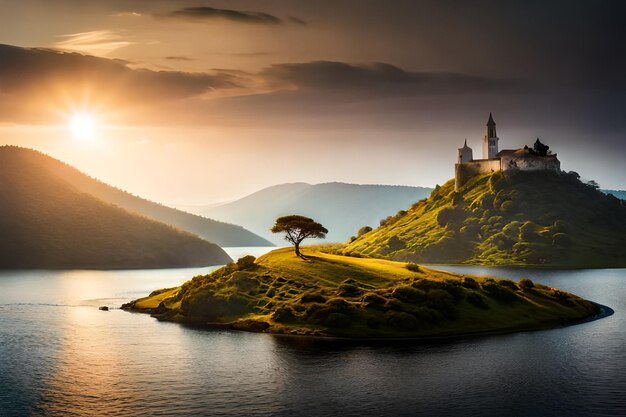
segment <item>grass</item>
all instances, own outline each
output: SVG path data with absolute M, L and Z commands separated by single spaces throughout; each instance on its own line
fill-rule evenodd
M 517 283 L 488 277 L 472 277 L 445 272 L 411 264 L 380 259 L 358 258 L 324 253 L 307 247 L 303 251 L 309 260 L 301 260 L 289 249 L 279 249 L 258 258 L 254 264 L 230 264 L 208 275 L 196 277 L 179 287 L 155 291 L 149 296 L 130 303 L 125 308 L 151 313 L 161 319 L 246 330 L 288 334 L 357 337 L 427 337 L 546 328 L 562 325 L 593 315 L 597 310 L 592 303 L 570 294 L 530 282 Z
M 548 172 L 496 172 L 475 177 L 457 192 L 452 180 L 434 190 L 430 197 L 386 220 L 382 226 L 365 234 L 345 245 L 343 249 L 333 248 L 333 252 L 352 256 L 375 257 L 410 262 L 527 266 L 572 267 L 626 267 L 626 202 L 605 194 L 579 180 L 575 174 Z

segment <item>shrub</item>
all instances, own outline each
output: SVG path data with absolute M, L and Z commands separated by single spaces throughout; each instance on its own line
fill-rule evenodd
M 408 263 L 406 266 L 406 267 L 409 271 L 416 272 L 421 272 L 421 268 L 418 264 L 412 263 Z
M 397 286 L 393 291 L 392 296 L 397 299 L 404 302 L 413 303 L 417 303 L 425 300 L 426 296 L 425 292 L 419 289 L 414 288 L 410 286 Z
M 368 226 L 363 226 L 365 227 L 361 227 L 358 231 L 357 236 L 360 237 L 367 233 L 368 233 L 373 230 L 372 227 Z
M 444 290 L 439 289 L 435 289 L 427 292 L 427 306 L 440 312 L 446 317 L 452 319 L 458 317 L 458 311 L 454 304 L 454 299 L 451 294 Z
M 273 315 L 274 320 L 278 322 L 284 323 L 296 321 L 296 315 L 293 309 L 289 306 L 282 306 L 277 308 Z
M 317 293 L 313 292 L 311 293 L 307 293 L 303 294 L 300 300 L 300 303 L 310 303 L 314 302 L 319 303 L 323 303 L 327 300 L 325 296 L 320 293 Z
M 519 280 L 518 285 L 523 291 L 527 291 L 532 289 L 534 286 L 534 285 L 533 281 L 527 278 L 523 278 Z
M 389 324 L 393 327 L 399 330 L 407 331 L 414 330 L 418 329 L 419 323 L 415 316 L 408 313 L 402 312 L 392 311 L 388 311 L 385 316 Z
M 388 301 L 385 298 L 375 293 L 366 293 L 362 299 L 362 300 L 368 307 L 371 306 L 382 306 Z
M 489 309 L 488 305 L 480 294 L 473 292 L 472 292 L 467 295 L 467 300 L 468 302 L 476 307 L 483 309 Z
M 441 313 L 437 311 L 427 307 L 418 307 L 412 310 L 412 314 L 416 317 L 420 325 L 432 325 L 437 323 L 442 317 Z
M 351 322 L 351 318 L 346 315 L 341 313 L 331 313 L 324 322 L 325 325 L 332 328 L 344 328 L 349 326 Z
M 338 290 L 339 288 L 339 295 L 343 296 L 344 297 L 353 297 L 361 295 L 362 292 L 359 287 L 353 284 L 349 283 L 345 283 L 340 285 L 339 284 Z
M 570 236 L 564 233 L 555 233 L 553 236 L 553 245 L 561 247 L 566 248 L 570 247 L 572 243 L 572 240 Z
M 492 298 L 499 302 L 505 304 L 509 304 L 514 302 L 518 299 L 515 293 L 508 289 L 500 286 L 493 280 L 489 280 L 482 285 L 482 287 L 487 294 Z
M 373 328 L 378 328 L 382 325 L 384 324 L 384 320 L 381 317 L 377 316 L 372 316 L 367 319 L 367 323 L 368 327 Z
M 237 269 L 242 270 L 251 269 L 255 267 L 256 266 L 254 262 L 255 262 L 256 258 L 255 257 L 251 255 L 247 255 L 238 259 L 236 263 L 237 267 Z
M 517 285 L 512 281 L 503 279 L 498 281 L 498 285 L 514 290 L 514 291 L 518 289 Z
M 405 246 L 405 242 L 396 236 L 392 236 L 388 241 L 387 243 L 387 247 L 393 251 L 402 250 Z
M 480 287 L 479 286 L 478 282 L 474 279 L 470 277 L 464 277 L 462 281 L 462 286 L 466 288 L 473 289 L 477 289 Z

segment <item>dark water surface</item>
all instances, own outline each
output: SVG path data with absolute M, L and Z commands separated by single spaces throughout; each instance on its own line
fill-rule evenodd
M 116 309 L 106 313 L 98 310 L 99 305 L 119 306 L 122 302 L 145 294 L 156 288 L 178 285 L 195 274 L 211 270 L 12 272 L 0 273 L 0 416 L 43 415 L 143 416 L 162 415 L 363 415 L 626 416 L 626 270 L 533 271 L 448 267 L 447 270 L 489 274 L 516 279 L 525 275 L 536 281 L 567 290 L 615 309 L 615 314 L 605 319 L 561 329 L 439 342 L 355 342 L 272 336 L 239 332 L 202 330 L 157 321 L 146 315 L 129 313 Z

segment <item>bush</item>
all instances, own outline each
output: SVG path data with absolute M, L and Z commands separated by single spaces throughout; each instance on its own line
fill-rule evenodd
M 371 306 L 382 306 L 388 301 L 385 298 L 375 293 L 366 293 L 362 299 L 362 300 L 368 307 Z
M 418 264 L 412 263 L 408 263 L 406 266 L 406 267 L 409 271 L 416 272 L 421 272 L 421 268 Z
M 294 311 L 291 307 L 287 306 L 282 306 L 277 308 L 273 315 L 274 320 L 281 323 L 285 323 L 292 322 L 296 320 L 296 315 Z
M 361 295 L 362 292 L 359 287 L 353 284 L 349 283 L 345 283 L 340 285 L 339 284 L 338 290 L 339 288 L 339 295 L 343 296 L 344 297 L 353 297 Z
M 358 231 L 357 236 L 360 237 L 367 233 L 368 233 L 373 230 L 372 227 L 368 226 L 363 226 L 365 227 L 361 227 Z
M 483 309 L 489 309 L 488 305 L 480 294 L 473 292 L 472 292 L 467 295 L 467 300 L 468 302 L 476 307 Z
M 410 286 L 397 286 L 393 291 L 392 296 L 397 299 L 404 302 L 411 303 L 418 303 L 426 299 L 426 293 L 419 289 L 414 288 Z
M 477 289 L 480 287 L 479 286 L 478 282 L 474 279 L 470 277 L 464 277 L 462 281 L 462 286 L 466 288 L 473 289 Z
M 255 257 L 251 255 L 247 255 L 238 259 L 236 263 L 237 267 L 237 269 L 242 270 L 251 269 L 255 267 L 255 263 L 254 263 L 256 259 Z
M 392 236 L 388 241 L 387 243 L 387 247 L 393 251 L 401 250 L 401 249 L 405 248 L 405 242 L 396 236 Z
M 500 280 L 497 282 L 500 286 L 508 288 L 515 291 L 519 288 L 517 286 L 513 281 L 504 279 L 502 280 Z
M 458 311 L 454 304 L 454 299 L 451 294 L 444 290 L 439 289 L 435 289 L 427 292 L 427 306 L 440 312 L 446 317 L 452 319 L 458 317 Z
M 534 285 L 533 281 L 527 278 L 523 278 L 519 280 L 518 285 L 523 291 L 527 291 L 531 290 L 534 286 Z
M 408 313 L 402 312 L 392 311 L 388 311 L 385 316 L 389 324 L 393 327 L 399 330 L 406 331 L 415 330 L 419 328 L 419 323 L 415 316 Z
M 351 318 L 346 315 L 341 313 L 331 313 L 324 322 L 325 325 L 332 328 L 344 328 L 349 326 L 351 322 Z
M 307 293 L 303 294 L 300 300 L 300 303 L 312 303 L 314 302 L 319 303 L 323 303 L 327 300 L 325 296 L 320 293 L 316 293 L 312 292 L 314 293 Z
M 514 302 L 518 299 L 515 293 L 508 289 L 500 286 L 493 280 L 489 280 L 482 285 L 482 287 L 487 294 L 492 298 L 501 303 L 506 304 L 510 304 Z

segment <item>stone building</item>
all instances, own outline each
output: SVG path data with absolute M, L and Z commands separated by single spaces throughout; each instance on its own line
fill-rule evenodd
M 499 139 L 496 133 L 496 123 L 490 113 L 482 143 L 483 151 L 483 159 L 473 159 L 473 151 L 467 144 L 467 140 L 462 148 L 458 148 L 458 159 L 455 165 L 455 189 L 458 189 L 474 176 L 490 172 L 515 170 L 528 171 L 549 170 L 560 171 L 560 162 L 555 154 L 550 151 L 538 138 L 531 149 L 527 146 L 517 149 L 498 151 L 498 145 Z

